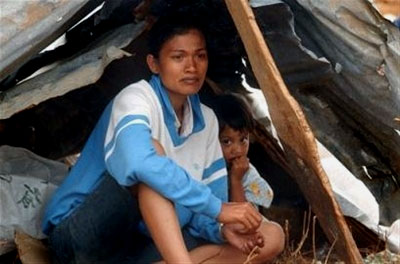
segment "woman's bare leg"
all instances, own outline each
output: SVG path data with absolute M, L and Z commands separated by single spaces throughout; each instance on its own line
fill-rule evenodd
M 199 247 L 191 251 L 190 255 L 194 263 L 244 263 L 248 256 L 236 248 L 228 244 L 224 244 L 222 245 L 207 245 Z M 264 235 L 264 247 L 261 248 L 257 256 L 250 263 L 268 263 L 278 256 L 284 250 L 284 234 L 282 228 L 277 224 L 273 222 L 263 222 L 258 230 Z
M 138 193 L 139 201 L 139 205 L 143 218 L 152 237 L 164 261 L 168 263 L 192 263 L 190 256 L 184 242 L 180 227 L 173 204 L 154 190 L 143 184 L 139 184 Z M 159 155 L 166 155 L 162 147 L 157 141 L 153 140 L 153 143 Z
M 173 204 L 155 191 L 144 184 L 140 184 L 138 193 L 139 197 L 139 205 L 144 220 L 153 240 L 165 262 L 170 263 L 192 263 L 190 256 L 184 242 L 179 224 Z

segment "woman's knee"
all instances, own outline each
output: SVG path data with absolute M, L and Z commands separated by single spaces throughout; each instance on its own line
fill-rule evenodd
M 285 236 L 283 228 L 278 223 L 272 222 L 271 223 L 273 230 L 272 232 L 274 233 L 276 240 L 276 246 L 277 254 L 279 254 L 284 250 L 285 244 Z
M 155 149 L 158 155 L 165 156 L 165 154 L 166 156 L 165 151 L 163 147 L 160 143 L 160 142 L 154 139 L 152 139 L 152 142 Z
M 163 197 L 157 192 L 145 184 L 141 183 L 139 183 L 130 187 L 130 192 L 131 190 L 132 195 L 137 196 L 139 200 L 156 199 L 167 199 Z M 153 139 L 152 138 L 152 142 L 155 149 L 158 155 L 163 155 L 164 157 L 165 153 L 164 149 L 162 146 L 157 140 Z
M 137 189 L 139 194 L 147 194 L 155 191 L 145 184 L 141 183 L 139 183 L 137 184 L 135 186 Z
M 264 237 L 264 246 L 261 250 L 258 259 L 263 263 L 266 261 L 270 261 L 277 257 L 284 250 L 285 244 L 285 237 L 284 232 L 281 226 L 274 222 L 265 222 L 261 225 L 260 230 Z
M 139 202 L 144 200 L 151 199 L 165 199 L 160 194 L 153 189 L 147 185 L 142 183 L 139 183 L 135 185 L 137 185 L 137 189 Z

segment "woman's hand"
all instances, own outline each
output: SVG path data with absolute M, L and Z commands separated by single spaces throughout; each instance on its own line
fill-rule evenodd
M 254 247 L 258 246 L 261 249 L 264 245 L 264 238 L 261 233 L 257 231 L 249 233 L 242 233 L 243 226 L 235 224 L 228 224 L 223 226 L 221 230 L 222 234 L 229 244 L 242 251 L 243 253 L 248 254 L 252 251 Z
M 223 203 L 222 206 L 221 211 L 217 219 L 220 222 L 226 224 L 242 224 L 242 233 L 248 233 L 255 232 L 259 227 L 261 223 L 262 219 L 260 214 L 250 203 L 246 202 L 231 202 L 229 203 Z

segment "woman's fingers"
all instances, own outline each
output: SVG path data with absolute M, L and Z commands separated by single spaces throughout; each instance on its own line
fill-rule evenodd
M 246 220 L 248 221 L 248 225 L 246 227 L 248 232 L 252 232 L 256 230 L 260 226 L 262 219 L 262 218 L 259 212 L 249 203 L 247 203 L 247 204 L 249 208 L 247 208 L 248 210 L 246 213 Z
M 244 227 L 244 232 L 254 231 L 260 226 L 262 219 L 261 215 L 257 211 L 250 203 L 223 203 L 220 214 L 218 217 L 218 221 L 226 224 L 231 223 L 241 223 Z
M 249 220 L 251 223 L 250 231 L 255 231 L 260 226 L 262 219 L 261 215 L 255 210 L 253 206 L 250 206 L 253 208 L 253 212 L 251 213 L 254 213 L 249 216 Z

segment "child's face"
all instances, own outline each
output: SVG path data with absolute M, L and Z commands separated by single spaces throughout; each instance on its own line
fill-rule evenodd
M 205 79 L 208 65 L 208 59 L 205 40 L 201 32 L 195 29 L 192 29 L 181 35 L 176 35 L 165 42 L 160 50 L 158 59 L 154 58 L 151 54 L 148 58 L 148 63 L 150 68 L 153 73 L 159 74 L 163 84 L 167 90 L 172 101 L 175 98 L 185 98 L 190 95 L 197 93 L 200 89 Z
M 249 148 L 249 135 L 248 131 L 241 131 L 233 129 L 229 126 L 225 126 L 222 130 L 219 135 L 219 139 L 221 144 L 224 157 L 229 166 L 233 160 L 239 157 L 243 156 L 247 156 Z

